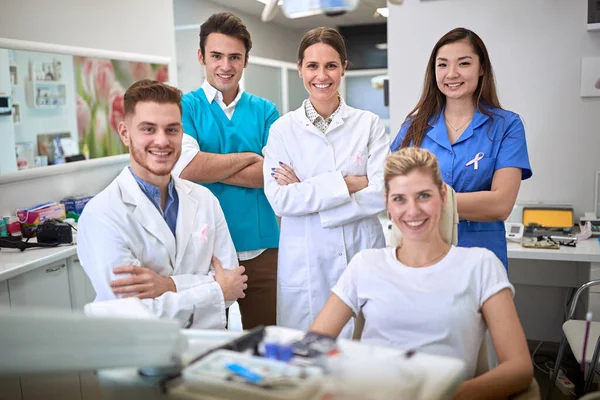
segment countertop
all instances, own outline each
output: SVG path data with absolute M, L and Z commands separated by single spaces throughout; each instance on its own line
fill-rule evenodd
M 509 242 L 507 246 L 509 259 L 553 260 L 558 261 L 585 262 L 600 262 L 600 244 L 596 237 L 591 238 L 577 243 L 577 247 L 562 246 L 558 249 L 554 250 L 548 249 L 523 248 L 519 243 Z
M 50 263 L 68 258 L 76 255 L 76 244 L 69 244 L 51 248 L 30 248 L 22 252 L 17 249 L 2 248 L 0 251 L 0 281 L 4 281 Z

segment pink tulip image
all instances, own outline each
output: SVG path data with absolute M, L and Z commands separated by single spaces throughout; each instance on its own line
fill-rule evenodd
M 93 80 L 94 68 L 94 60 L 87 58 L 82 58 L 81 71 L 83 87 L 86 94 L 90 96 L 92 102 L 95 101 L 94 78 Z
M 108 126 L 106 112 L 100 107 L 96 109 L 95 116 L 95 124 L 93 133 L 97 151 L 96 157 L 108 155 L 105 143 L 105 140 Z
M 78 136 L 80 143 L 83 139 L 85 134 L 90 127 L 91 117 L 91 113 L 90 108 L 87 102 L 76 92 L 76 104 L 77 122 Z
M 149 63 L 139 62 L 129 62 L 129 65 L 134 81 L 138 81 L 144 79 L 153 79 L 154 74 L 153 73 L 151 65 Z
M 110 125 L 115 132 L 118 132 L 118 126 L 120 122 L 124 120 L 124 92 L 122 87 L 118 84 L 113 87 L 110 93 L 109 100 L 109 121 Z
M 600 89 L 600 79 L 599 77 L 595 84 L 595 87 L 596 89 Z
M 114 69 L 112 63 L 108 60 L 96 60 L 94 67 L 94 87 L 96 95 L 97 100 L 106 103 L 109 99 L 109 95 L 112 88 L 115 80 Z
M 168 66 L 166 65 L 161 65 L 158 69 L 156 73 L 156 77 L 155 79 L 160 82 L 167 82 L 169 78 L 168 73 Z

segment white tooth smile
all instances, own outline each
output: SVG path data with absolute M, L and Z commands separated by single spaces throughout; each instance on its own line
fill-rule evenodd
M 314 86 L 320 89 L 325 89 L 331 86 L 331 84 L 326 84 L 318 85 L 320 84 L 315 84 Z
M 151 151 L 150 153 L 154 155 L 163 156 L 165 156 L 169 154 L 169 152 L 155 152 Z
M 419 221 L 406 221 L 406 224 L 410 226 L 415 227 L 422 225 L 425 221 L 426 220 L 423 220 Z
M 232 77 L 234 75 L 219 75 L 219 77 L 226 79 L 228 79 Z
M 461 85 L 463 83 L 451 83 L 453 84 L 448 83 L 447 85 L 450 87 L 457 87 Z

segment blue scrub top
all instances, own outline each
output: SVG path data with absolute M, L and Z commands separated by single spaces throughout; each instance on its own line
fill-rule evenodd
M 450 144 L 446 127 L 443 110 L 440 114 L 431 118 L 429 122 L 429 127 L 421 143 L 421 147 L 430 150 L 438 159 L 442 179 L 457 192 L 462 193 L 491 190 L 492 179 L 496 170 L 509 167 L 520 168 L 522 172 L 522 181 L 532 176 L 527 149 L 524 126 L 518 114 L 505 110 L 487 107 L 486 110 L 490 116 L 476 110 L 473 118 L 470 124 L 454 144 Z M 508 267 L 504 221 L 488 222 L 479 222 L 460 220 L 458 227 L 458 245 L 464 247 L 484 247 L 495 253 L 507 269 Z M 392 151 L 398 151 L 411 122 L 409 118 L 402 126 L 391 146 Z M 477 161 L 477 169 L 473 168 L 475 163 L 467 164 L 482 152 L 484 156 Z

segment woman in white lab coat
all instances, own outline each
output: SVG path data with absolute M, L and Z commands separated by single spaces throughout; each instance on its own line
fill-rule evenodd
M 330 292 L 354 255 L 364 249 L 385 247 L 383 231 L 377 215 L 385 210 L 383 190 L 383 168 L 385 159 L 389 153 L 389 141 L 381 121 L 374 113 L 349 107 L 338 94 L 338 88 L 348 63 L 344 41 L 336 30 L 329 28 L 317 28 L 308 32 L 301 42 L 298 55 L 298 71 L 310 96 L 300 108 L 285 115 L 272 125 L 264 154 L 265 193 L 276 214 L 281 217 L 281 233 L 279 247 L 278 274 L 277 324 L 306 331 L 329 297 Z M 342 334 L 346 337 L 351 336 L 353 323 L 349 323 Z

